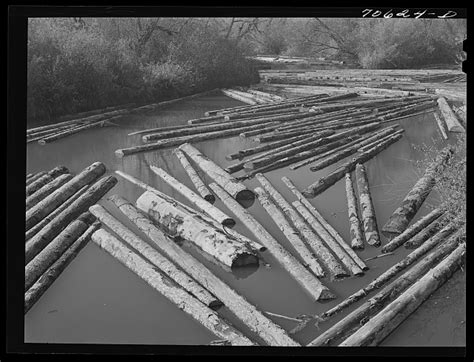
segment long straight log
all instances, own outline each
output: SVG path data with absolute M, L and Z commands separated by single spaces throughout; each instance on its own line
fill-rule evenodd
M 447 224 L 448 221 L 447 214 L 445 214 L 436 219 L 415 235 L 404 243 L 404 247 L 407 249 L 414 249 L 418 247 L 426 241 L 440 230 L 441 230 L 443 226 Z
M 263 117 L 285 115 L 297 114 L 306 111 L 300 107 L 291 107 L 293 108 L 288 108 L 281 110 L 255 111 L 243 112 L 227 114 L 223 116 L 224 121 L 236 120 L 253 119 L 258 119 L 255 117 Z
M 398 208 L 394 212 L 383 227 L 382 231 L 389 233 L 398 234 L 402 233 L 406 228 L 421 206 L 428 195 L 431 191 L 435 184 L 435 174 L 443 168 L 447 161 L 454 152 L 453 148 L 448 146 L 440 152 L 440 153 L 433 162 L 429 164 L 424 174 L 416 183 L 406 196 Z
M 189 161 L 184 153 L 179 149 L 175 149 L 173 152 L 176 156 L 185 170 L 194 186 L 203 199 L 212 204 L 215 202 L 215 197 L 204 183 L 201 178 L 197 172 L 193 167 Z
M 257 90 L 253 89 L 248 89 L 247 92 L 253 94 L 262 96 L 277 102 L 284 101 L 286 100 L 286 98 L 270 93 Z
M 27 211 L 26 216 L 25 227 L 27 231 L 38 223 L 84 186 L 96 180 L 105 173 L 106 169 L 104 164 L 100 162 L 95 162 L 83 170 L 72 179 Z
M 376 247 L 380 246 L 381 242 L 378 230 L 377 221 L 372 199 L 370 193 L 369 185 L 367 175 L 365 168 L 362 164 L 356 164 L 356 177 L 359 195 L 359 201 L 365 238 L 366 242 L 370 245 Z
M 358 215 L 358 211 L 356 195 L 354 190 L 353 183 L 351 176 L 351 173 L 346 173 L 345 177 L 346 183 L 346 193 L 348 208 L 348 212 L 350 227 L 351 247 L 354 249 L 364 249 L 364 239 L 361 227 L 361 223 Z
M 258 258 L 253 250 L 244 243 L 212 225 L 193 215 L 185 212 L 152 192 L 146 191 L 137 200 L 137 207 L 141 210 L 146 213 L 154 220 L 170 235 L 174 237 L 182 238 L 191 242 L 223 264 L 231 268 L 247 265 L 258 264 Z
M 259 182 L 262 186 L 283 211 L 285 215 L 289 218 L 298 231 L 303 237 L 319 259 L 330 272 L 335 279 L 348 276 L 348 274 L 339 262 L 328 249 L 320 237 L 315 233 L 311 229 L 304 219 L 299 215 L 289 202 L 284 199 L 284 198 L 262 174 L 257 174 L 256 177 Z
M 31 207 L 35 205 L 57 189 L 73 178 L 72 174 L 66 173 L 68 174 L 63 174 L 54 179 L 45 185 L 28 197 L 26 199 L 26 209 L 30 209 Z
M 265 210 L 285 236 L 303 261 L 303 265 L 308 268 L 318 277 L 324 277 L 326 273 L 314 255 L 308 248 L 300 236 L 299 232 L 286 220 L 285 216 L 273 202 L 265 190 L 260 187 L 255 188 L 255 192 L 260 203 Z
M 445 140 L 448 139 L 447 128 L 445 121 L 441 117 L 437 112 L 433 112 L 433 115 L 436 121 L 438 127 L 442 136 Z
M 221 224 L 226 227 L 231 227 L 235 226 L 235 221 L 230 217 L 222 212 L 221 210 L 214 206 L 209 204 L 209 203 L 197 194 L 183 184 L 181 183 L 161 168 L 150 166 L 151 170 L 168 184 L 185 197 L 200 210 L 206 213 L 211 217 Z
M 447 128 L 449 132 L 453 132 L 464 133 L 465 131 L 461 124 L 457 119 L 456 116 L 447 102 L 445 98 L 441 97 L 440 96 L 437 100 L 439 109 L 444 120 L 446 124 Z
M 358 329 L 370 315 L 374 315 L 392 300 L 402 293 L 407 288 L 422 277 L 427 272 L 432 268 L 444 257 L 455 249 L 462 237 L 462 233 L 457 233 L 452 236 L 444 243 L 435 248 L 414 266 L 405 272 L 352 312 L 331 327 L 307 345 L 310 346 L 320 346 L 327 345 L 350 334 L 354 328 Z
M 395 135 L 404 133 L 404 129 L 400 129 L 392 133 L 373 141 L 373 142 L 367 144 L 362 146 L 357 150 L 360 152 L 364 152 L 373 147 L 389 139 Z
M 100 222 L 95 222 L 89 226 L 83 234 L 72 243 L 66 250 L 39 278 L 25 293 L 24 313 L 26 314 L 31 308 L 40 298 L 79 253 L 83 249 L 90 239 L 91 235 L 100 227 Z
M 231 312 L 269 345 L 280 346 L 298 346 L 299 344 L 290 338 L 284 330 L 262 314 L 259 310 L 212 273 L 212 272 L 192 256 L 186 252 L 160 230 L 146 217 L 127 201 L 121 198 L 110 199 L 120 210 L 124 214 L 148 237 L 158 249 L 162 251 L 174 262 L 198 282 L 203 285 L 225 305 Z
M 109 233 L 102 229 L 98 229 L 92 236 L 92 241 L 110 254 L 145 281 L 154 289 L 163 295 L 180 309 L 188 314 L 214 334 L 220 338 L 227 340 L 233 345 L 256 345 L 232 326 L 225 321 L 215 312 L 186 291 L 171 279 L 158 271 L 152 264 L 148 262 Z
M 93 185 L 83 194 L 59 214 L 49 223 L 35 235 L 25 243 L 25 264 L 30 262 L 37 254 L 49 244 L 51 240 L 59 234 L 63 228 L 85 211 L 92 205 L 98 201 L 117 183 L 117 179 L 113 176 L 105 176 Z
M 246 97 L 231 90 L 225 89 L 220 90 L 227 96 L 229 97 L 248 104 L 253 105 L 258 104 L 257 101 L 249 97 Z
M 311 213 L 319 222 L 339 244 L 346 252 L 357 264 L 363 271 L 370 269 L 366 265 L 343 239 L 340 235 L 324 218 L 319 212 L 304 196 L 296 187 L 291 180 L 287 177 L 283 175 L 282 180 L 285 184 L 293 193 L 297 198 Z
M 26 187 L 26 195 L 27 197 L 32 195 L 33 194 L 48 183 L 52 181 L 59 176 L 63 174 L 69 173 L 69 170 L 64 166 L 58 166 L 53 169 L 37 179 Z
M 179 285 L 207 306 L 215 310 L 223 304 L 218 300 L 202 286 L 180 269 L 175 266 L 170 260 L 148 244 L 142 239 L 131 231 L 123 224 L 115 218 L 104 208 L 97 204 L 90 207 L 89 210 L 102 224 L 106 226 L 121 238 L 121 239 L 147 259 L 163 273 L 173 280 Z
M 403 244 L 441 216 L 445 211 L 441 208 L 436 208 L 412 225 L 406 229 L 400 234 L 394 238 L 388 243 L 382 247 L 381 252 L 386 253 L 391 252 Z
M 223 169 L 190 144 L 186 143 L 178 147 L 187 154 L 194 162 L 197 165 L 211 178 L 224 189 L 243 206 L 250 206 L 255 201 L 255 194 L 242 183 L 238 181 Z
M 252 215 L 233 199 L 228 193 L 215 183 L 211 183 L 210 187 L 221 200 L 239 219 L 268 250 L 275 258 L 277 262 L 281 265 L 314 300 L 325 300 L 334 298 L 334 295 L 292 255 L 278 243 L 278 242 Z
M 381 311 L 355 333 L 345 340 L 338 346 L 376 346 L 385 338 L 412 313 L 436 290 L 448 280 L 451 276 L 461 265 L 466 252 L 466 244 L 462 243 L 445 259 L 421 278 L 390 304 Z
M 40 171 L 36 173 L 28 179 L 27 178 L 26 185 L 26 186 L 30 185 L 41 177 L 45 175 L 46 175 L 46 171 Z
M 65 126 L 59 126 L 55 128 L 50 129 L 27 134 L 27 141 L 31 141 L 35 139 L 41 139 L 40 135 L 41 136 L 44 137 L 69 129 L 77 127 L 76 125 L 67 125 Z
M 432 237 L 420 247 L 416 249 L 399 262 L 394 265 L 375 279 L 365 287 L 354 293 L 337 305 L 321 315 L 322 318 L 327 318 L 336 314 L 364 297 L 374 290 L 379 288 L 384 285 L 401 271 L 405 269 L 421 258 L 422 256 L 435 247 L 458 229 L 458 226 L 453 222 L 444 227 L 439 233 Z
M 33 258 L 25 265 L 25 291 L 27 291 L 50 266 L 57 260 L 72 243 L 78 239 L 95 220 L 95 217 L 88 212 L 85 212 L 72 222 L 61 232 Z

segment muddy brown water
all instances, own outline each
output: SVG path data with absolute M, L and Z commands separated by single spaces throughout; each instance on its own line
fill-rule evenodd
M 207 344 L 217 338 L 103 250 L 90 242 L 25 316 L 25 342 L 139 344 Z M 43 146 L 34 143 L 27 146 L 27 173 L 51 169 L 60 164 L 77 173 L 95 161 L 104 162 L 110 174 L 115 170 L 121 170 L 134 176 L 185 203 L 190 203 L 151 172 L 148 165 L 160 166 L 192 189 L 192 184 L 171 149 L 133 155 L 122 158 L 115 157 L 114 150 L 140 144 L 140 136 L 127 136 L 129 132 L 159 126 L 183 124 L 189 119 L 201 117 L 208 110 L 236 106 L 242 103 L 220 95 L 214 95 L 175 104 L 148 114 L 128 116 L 117 122 L 120 126 L 89 130 Z M 216 274 L 261 310 L 293 317 L 303 314 L 318 314 L 334 306 L 346 297 L 363 287 L 410 252 L 402 247 L 397 249 L 394 255 L 368 261 L 369 270 L 361 277 L 352 277 L 333 282 L 326 278 L 322 281 L 338 296 L 335 300 L 322 303 L 313 301 L 266 251 L 262 255 L 271 267 L 246 267 L 233 272 L 226 271 L 201 255 L 196 249 L 183 245 L 186 249 L 204 263 Z M 432 114 L 403 119 L 399 122 L 405 130 L 404 137 L 365 164 L 380 229 L 422 173 L 418 161 L 425 157 L 425 152 L 418 147 L 425 145 L 440 149 L 444 144 Z M 465 346 L 465 272 L 459 271 L 395 331 L 381 343 L 385 346 Z M 345 239 L 349 241 L 349 229 L 344 179 L 310 201 Z M 309 165 L 294 171 L 285 168 L 266 173 L 267 178 L 290 202 L 296 199 L 280 179 L 285 174 L 301 189 L 336 168 L 343 160 L 318 172 L 309 172 Z M 224 168 L 236 161 L 226 161 L 225 155 L 257 144 L 252 141 L 235 137 L 196 143 L 197 148 Z M 312 340 L 359 305 L 361 301 L 320 325 L 311 324 L 294 336 L 295 340 L 304 345 Z M 293 251 L 287 240 L 257 201 L 248 209 L 288 250 Z M 108 194 L 119 194 L 134 203 L 143 190 L 118 176 L 118 183 Z M 415 217 L 414 222 L 429 212 L 439 201 L 439 195 L 433 190 Z M 139 235 L 145 237 L 109 202 L 102 200 L 101 204 Z M 219 312 L 250 337 L 255 336 L 224 307 Z M 357 253 L 364 259 L 377 255 L 381 249 L 368 246 L 364 250 Z M 294 322 L 275 317 L 269 317 L 288 331 L 295 326 Z M 249 230 L 237 220 L 236 230 L 249 237 L 253 237 Z M 253 178 L 244 182 L 251 190 L 260 184 Z M 215 205 L 232 215 L 219 200 Z M 382 234 L 382 246 L 387 240 Z

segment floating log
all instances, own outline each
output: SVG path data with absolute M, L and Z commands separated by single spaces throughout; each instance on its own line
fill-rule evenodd
M 207 306 L 215 310 L 223 304 L 218 300 L 202 286 L 190 277 L 184 272 L 176 267 L 168 258 L 164 256 L 154 248 L 149 245 L 142 239 L 131 231 L 123 224 L 115 218 L 104 208 L 97 204 L 90 207 L 89 210 L 102 224 L 106 226 L 121 238 L 125 242 L 147 259 L 158 268 L 160 272 L 166 275 L 191 294 Z
M 287 221 L 284 215 L 273 202 L 268 194 L 260 187 L 255 188 L 255 192 L 260 203 L 265 210 L 285 236 L 303 261 L 303 265 L 308 268 L 318 277 L 324 277 L 325 274 L 324 270 L 318 261 L 305 244 L 297 230 Z
M 121 198 L 116 198 L 110 200 L 154 243 L 152 244 L 162 251 L 174 262 L 198 282 L 203 285 L 214 295 L 240 320 L 246 325 L 269 345 L 282 346 L 298 346 L 299 344 L 290 338 L 284 330 L 262 314 L 259 310 L 212 273 L 212 272 L 192 256 L 186 252 L 154 225 L 152 221 L 139 212 L 132 204 Z
M 53 169 L 42 176 L 38 178 L 27 186 L 26 189 L 26 195 L 27 197 L 32 195 L 33 194 L 48 183 L 52 181 L 56 178 L 62 174 L 69 173 L 69 171 L 66 167 L 62 166 L 58 166 Z
M 366 144 L 362 146 L 357 150 L 360 152 L 364 152 L 385 141 L 389 139 L 395 135 L 404 133 L 404 129 L 400 129 L 390 134 L 373 141 L 373 142 Z
M 57 121 L 66 121 L 68 120 L 81 118 L 90 116 L 104 113 L 117 110 L 125 109 L 129 109 L 137 105 L 134 103 L 128 103 L 123 105 L 104 107 L 106 108 L 92 110 L 68 115 L 60 116 Z
M 258 258 L 252 249 L 239 240 L 229 235 L 222 230 L 217 228 L 213 225 L 205 222 L 201 219 L 192 214 L 186 213 L 166 200 L 151 192 L 147 191 L 137 199 L 137 207 L 155 220 L 170 236 L 175 237 L 182 238 L 191 242 L 223 264 L 229 267 L 237 267 L 247 265 L 258 264 Z
M 100 222 L 95 222 L 89 226 L 83 234 L 72 243 L 66 250 L 39 278 L 25 293 L 24 313 L 26 314 L 31 308 L 54 282 L 70 263 L 79 253 L 83 249 L 90 239 L 91 235 L 100 227 Z
M 426 300 L 435 291 L 448 280 L 455 271 L 462 265 L 466 250 L 466 244 L 462 242 L 447 258 L 442 261 L 391 303 L 370 320 L 355 333 L 345 340 L 338 346 L 376 346 L 385 338 Z
M 282 180 L 285 184 L 293 193 L 297 198 L 311 213 L 339 244 L 346 252 L 357 264 L 363 271 L 370 269 L 367 266 L 349 246 L 343 239 L 340 235 L 324 218 L 319 212 L 303 195 L 296 187 L 291 180 L 287 177 L 283 175 Z
M 350 173 L 346 173 L 345 177 L 346 183 L 346 193 L 348 208 L 348 213 L 350 226 L 351 246 L 354 249 L 364 249 L 364 239 L 361 227 L 361 223 L 359 219 L 356 195 L 354 189 L 352 179 Z
M 406 228 L 421 206 L 428 195 L 431 191 L 435 184 L 435 174 L 443 168 L 447 161 L 455 151 L 452 148 L 448 146 L 440 152 L 436 159 L 427 168 L 424 174 L 407 194 L 399 207 L 394 212 L 383 227 L 382 231 L 389 233 L 398 234 L 402 233 Z
M 373 315 L 382 309 L 389 302 L 394 299 L 413 283 L 420 279 L 423 275 L 433 267 L 445 256 L 456 248 L 460 234 L 455 235 L 425 256 L 423 259 L 412 268 L 405 272 L 392 282 L 386 286 L 379 292 L 319 336 L 307 345 L 310 346 L 319 346 L 328 345 L 337 339 L 343 338 L 349 334 L 353 328 L 359 328 L 370 315 Z
M 255 119 L 262 117 L 266 117 L 274 115 L 275 116 L 284 115 L 297 114 L 305 110 L 300 107 L 292 107 L 294 108 L 289 108 L 281 110 L 255 111 L 232 113 L 227 114 L 223 116 L 224 121 L 237 120 L 242 120 L 246 119 L 248 120 Z
M 201 178 L 191 164 L 184 153 L 179 149 L 175 149 L 173 152 L 176 156 L 185 170 L 196 189 L 203 199 L 212 204 L 215 202 L 215 197 L 204 183 Z
M 307 223 L 273 186 L 262 174 L 257 174 L 256 177 L 259 182 L 266 191 L 283 211 L 296 228 L 296 229 L 303 237 L 319 259 L 330 272 L 334 278 L 341 278 L 349 275 L 336 258 L 332 254 L 325 245 L 321 238 L 315 233 L 311 229 Z
M 335 296 L 312 274 L 292 255 L 278 243 L 278 242 L 254 217 L 232 198 L 228 193 L 215 183 L 211 183 L 210 187 L 221 200 L 239 219 L 268 250 L 279 264 L 281 265 L 314 300 L 322 300 L 333 299 Z
M 444 139 L 448 139 L 447 128 L 446 124 L 444 121 L 437 112 L 433 112 L 433 115 L 435 119 L 441 134 Z
M 418 247 L 427 240 L 438 232 L 447 222 L 447 214 L 444 214 L 432 222 L 419 232 L 404 243 L 404 247 L 407 249 L 414 249 Z
M 247 92 L 252 94 L 259 95 L 266 98 L 270 99 L 277 102 L 286 100 L 286 98 L 273 94 L 267 92 L 263 92 L 258 90 L 252 89 L 247 89 Z
M 364 230 L 365 239 L 368 244 L 376 247 L 380 246 L 381 242 L 378 229 L 375 211 L 370 193 L 368 180 L 365 168 L 362 164 L 356 164 L 356 177 L 359 195 L 359 201 L 361 212 L 362 222 Z
M 257 101 L 254 100 L 248 97 L 246 97 L 231 90 L 225 89 L 220 90 L 227 96 L 237 100 L 248 104 L 253 105 L 257 104 Z
M 254 193 L 224 170 L 214 162 L 211 160 L 190 144 L 186 143 L 178 147 L 183 151 L 211 178 L 219 185 L 223 188 L 235 199 L 242 205 L 247 207 L 254 203 L 255 197 Z
M 75 193 L 84 186 L 96 180 L 105 173 L 106 169 L 104 164 L 100 162 L 95 162 L 81 172 L 72 179 L 27 211 L 26 216 L 25 227 L 27 231 L 38 223 Z
M 73 178 L 73 175 L 66 173 L 68 174 L 63 174 L 54 179 L 39 189 L 30 196 L 26 198 L 26 209 L 30 209 L 31 207 L 35 205 L 57 189 Z
M 171 279 L 160 272 L 150 263 L 141 257 L 111 234 L 102 229 L 98 229 L 92 236 L 92 240 L 101 248 L 105 250 L 151 286 L 154 289 L 167 298 L 179 308 L 188 314 L 214 334 L 219 337 L 230 341 L 232 345 L 256 345 L 219 316 L 217 313 L 191 295 Z
M 55 133 L 76 127 L 78 126 L 74 125 L 67 125 L 65 126 L 59 126 L 55 128 L 50 129 L 27 134 L 27 142 L 31 142 L 31 141 L 40 139 L 43 137 L 51 135 Z
M 26 185 L 27 186 L 29 185 L 41 177 L 47 174 L 46 173 L 45 171 L 40 171 L 35 174 L 28 179 L 27 178 Z
M 377 145 L 363 153 L 353 158 L 329 174 L 310 185 L 301 193 L 308 198 L 313 198 L 340 180 L 348 172 L 352 172 L 355 168 L 357 163 L 362 163 L 372 158 L 393 143 L 399 140 L 403 136 L 399 134 L 392 137 L 384 142 Z
M 440 96 L 437 100 L 439 109 L 442 116 L 446 124 L 448 131 L 452 132 L 463 133 L 465 132 L 465 130 L 457 119 L 456 116 L 450 107 L 445 98 L 441 97 Z
M 394 250 L 414 236 L 442 215 L 445 211 L 441 208 L 436 208 L 412 225 L 404 230 L 401 234 L 390 240 L 391 241 L 382 247 L 381 251 L 383 253 L 390 252 Z
M 451 222 L 437 234 L 429 239 L 429 240 L 420 247 L 416 249 L 399 262 L 394 265 L 375 279 L 365 287 L 354 293 L 337 305 L 321 315 L 322 318 L 327 318 L 341 311 L 364 297 L 374 290 L 379 288 L 385 284 L 401 271 L 405 269 L 417 261 L 425 254 L 447 238 L 458 229 L 457 225 L 455 223 Z
M 362 275 L 364 274 L 362 270 L 352 259 L 345 251 L 333 238 L 327 231 L 303 204 L 299 200 L 295 200 L 292 204 L 294 207 L 303 217 L 312 228 L 325 242 L 328 247 L 339 259 L 346 268 L 348 270 L 354 275 Z
M 73 221 L 48 244 L 31 259 L 25 266 L 25 291 L 27 291 L 50 266 L 59 258 L 70 245 L 80 237 L 95 220 L 95 217 L 88 212 L 85 212 Z
M 150 166 L 151 170 L 168 184 L 185 197 L 193 204 L 199 209 L 204 212 L 221 224 L 226 227 L 231 227 L 235 226 L 235 222 L 232 218 L 225 214 L 219 209 L 213 205 L 209 205 L 209 203 L 173 177 L 164 170 L 160 168 L 154 166 Z
M 89 207 L 98 201 L 117 183 L 117 179 L 113 176 L 105 176 L 94 184 L 85 192 L 65 209 L 60 213 L 49 223 L 30 239 L 25 243 L 25 264 L 29 263 L 39 252 L 49 244 L 51 240 L 57 236 L 65 226 L 78 217 L 82 213 L 86 211 Z

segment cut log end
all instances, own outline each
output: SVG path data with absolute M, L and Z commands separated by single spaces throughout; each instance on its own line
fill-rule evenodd
M 233 260 L 231 268 L 253 265 L 257 265 L 259 264 L 259 260 L 257 256 L 247 253 L 243 253 Z
M 238 203 L 245 208 L 252 206 L 255 200 L 255 195 L 253 191 L 246 189 L 237 193 L 236 197 L 235 198 Z

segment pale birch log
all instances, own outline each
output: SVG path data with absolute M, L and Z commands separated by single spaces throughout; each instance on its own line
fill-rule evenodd
M 357 200 L 353 185 L 353 182 L 350 173 L 346 173 L 346 193 L 348 208 L 348 214 L 350 226 L 351 247 L 354 249 L 364 249 L 364 239 L 361 227 L 361 223 L 358 214 Z
M 125 242 L 147 259 L 163 273 L 173 280 L 179 285 L 207 306 L 215 310 L 222 306 L 221 302 L 201 285 L 180 269 L 175 266 L 170 260 L 159 252 L 130 230 L 123 224 L 115 218 L 104 208 L 97 204 L 90 207 L 89 210 L 103 225 L 107 227 L 121 238 Z
M 158 271 L 152 264 L 148 262 L 109 233 L 102 229 L 98 229 L 92 236 L 92 241 L 106 251 L 166 298 L 218 337 L 227 340 L 233 345 L 255 345 L 255 344 L 223 319 L 215 312 L 186 291 L 171 279 Z
M 448 131 L 450 132 L 465 133 L 465 129 L 457 119 L 456 116 L 447 102 L 445 98 L 441 97 L 440 96 L 437 100 L 439 109 L 444 120 L 446 124 Z
M 60 187 L 73 178 L 72 174 L 66 173 L 68 174 L 63 174 L 54 179 L 42 187 L 34 193 L 27 198 L 25 203 L 26 205 L 26 209 L 28 210 L 46 197 Z
M 255 105 L 258 103 L 255 100 L 248 97 L 244 97 L 243 95 L 239 94 L 236 93 L 231 90 L 227 89 L 222 89 L 221 91 L 227 96 L 231 98 L 235 99 L 244 103 L 246 103 L 251 105 Z
M 435 119 L 439 129 L 442 136 L 445 140 L 448 139 L 447 128 L 446 124 L 439 114 L 437 112 L 433 112 L 433 115 Z
M 53 169 L 37 179 L 26 187 L 26 197 L 30 196 L 40 189 L 42 187 L 56 178 L 62 174 L 70 173 L 69 172 L 69 170 L 64 166 L 58 166 Z
M 188 175 L 191 181 L 198 192 L 201 196 L 203 198 L 211 204 L 215 203 L 215 197 L 204 183 L 201 178 L 197 172 L 191 164 L 184 153 L 179 149 L 175 149 L 173 152 L 176 156 L 180 162 L 183 168 Z
M 158 249 L 163 251 L 170 259 L 185 271 L 198 282 L 209 290 L 213 294 L 240 320 L 261 338 L 266 344 L 274 346 L 299 346 L 299 344 L 290 338 L 284 330 L 262 314 L 259 310 L 212 273 L 212 272 L 192 256 L 186 252 L 154 225 L 145 215 L 141 213 L 131 204 L 122 198 L 116 197 L 112 201 L 153 243 Z
M 360 259 L 356 253 L 343 239 L 340 235 L 324 218 L 321 214 L 304 196 L 296 187 L 291 180 L 287 177 L 283 175 L 282 180 L 285 184 L 293 193 L 297 198 L 313 215 L 324 227 L 339 244 L 351 257 L 357 264 L 364 271 L 369 269 L 362 259 Z
M 263 96 L 274 101 L 285 101 L 286 99 L 286 98 L 270 93 L 252 89 L 248 89 L 247 92 L 252 94 L 259 95 Z
M 211 183 L 210 187 L 219 198 L 239 219 L 268 250 L 274 256 L 276 260 L 297 282 L 314 300 L 320 300 L 333 299 L 334 295 L 292 255 L 278 243 L 276 239 L 245 209 L 238 203 L 216 183 Z

